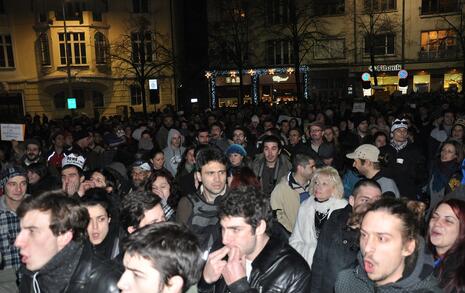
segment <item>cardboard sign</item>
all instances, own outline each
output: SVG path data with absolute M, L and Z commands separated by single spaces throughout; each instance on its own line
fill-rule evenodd
M 20 141 L 24 141 L 25 131 L 25 124 L 0 124 L 1 129 L 1 140 L 4 141 L 9 141 L 13 140 Z
M 353 102 L 353 107 L 352 112 L 355 113 L 364 113 L 365 111 L 365 102 L 355 102 L 354 104 Z

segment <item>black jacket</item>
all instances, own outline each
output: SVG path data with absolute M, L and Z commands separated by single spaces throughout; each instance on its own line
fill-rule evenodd
M 222 278 L 212 284 L 207 284 L 202 278 L 198 285 L 198 293 L 209 293 L 211 292 L 220 293 L 232 292 L 230 293 L 246 293 L 286 292 L 291 293 L 310 292 L 310 281 L 311 273 L 307 263 L 299 253 L 286 243 L 276 239 L 271 236 L 268 242 L 260 253 L 252 263 L 252 269 L 249 282 L 244 278 L 232 284 L 228 287 Z
M 34 292 L 33 285 L 33 279 L 35 274 L 41 293 L 54 293 L 58 292 L 67 293 L 85 293 L 89 292 L 96 293 L 115 293 L 120 292 L 117 287 L 117 283 L 122 273 L 121 269 L 114 263 L 109 260 L 103 260 L 94 254 L 89 244 L 80 245 L 74 242 L 71 242 L 51 260 L 40 270 L 36 272 L 29 271 L 23 268 L 22 271 L 23 275 L 20 286 L 20 293 L 27 293 Z M 69 265 L 77 257 L 77 261 L 75 265 Z M 63 250 L 67 250 L 68 254 L 60 254 Z M 59 281 L 70 279 L 64 283 Z M 73 246 L 70 253 L 69 245 Z M 53 266 L 48 265 L 53 262 Z M 57 261 L 57 255 L 59 260 Z M 70 273 L 68 269 L 71 269 Z
M 418 200 L 421 194 L 421 190 L 427 181 L 428 175 L 425 158 L 419 149 L 413 144 L 409 143 L 404 148 L 398 151 L 390 145 L 386 145 L 380 149 L 380 152 L 388 155 L 388 168 L 385 169 L 387 175 L 395 181 L 399 190 L 401 197 L 406 197 L 413 200 Z
M 359 250 L 359 230 L 350 228 L 346 224 L 352 212 L 352 206 L 348 205 L 345 208 L 334 211 L 323 227 L 320 233 L 317 246 L 313 260 L 312 268 L 311 291 L 313 292 L 330 293 L 334 292 L 334 286 L 338 273 L 345 269 L 355 266 L 357 262 L 357 254 Z

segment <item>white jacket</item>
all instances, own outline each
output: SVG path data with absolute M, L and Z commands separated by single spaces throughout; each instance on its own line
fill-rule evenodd
M 319 203 L 315 200 L 314 196 L 312 196 L 302 203 L 299 209 L 296 223 L 292 234 L 289 240 L 289 244 L 301 254 L 306 260 L 310 267 L 312 266 L 313 257 L 317 244 L 317 238 L 315 226 L 315 215 L 316 205 L 323 205 L 325 209 L 329 209 L 328 219 L 334 210 L 345 208 L 344 207 L 349 203 L 344 199 L 337 199 L 332 197 L 325 202 Z

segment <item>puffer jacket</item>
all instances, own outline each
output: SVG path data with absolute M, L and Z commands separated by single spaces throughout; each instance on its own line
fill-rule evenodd
M 260 253 L 252 263 L 252 270 L 248 281 L 244 278 L 235 282 L 228 287 L 222 278 L 212 284 L 207 284 L 203 279 L 199 282 L 198 293 L 245 293 L 262 293 L 271 292 L 275 293 L 282 292 L 293 293 L 310 292 L 310 280 L 311 276 L 310 269 L 304 259 L 291 246 L 271 236 L 268 242 Z
M 377 287 L 374 282 L 369 279 L 365 270 L 360 264 L 363 264 L 363 258 L 360 252 L 358 255 L 358 259 L 359 265 L 353 268 L 342 271 L 338 276 L 335 286 L 335 293 L 343 293 L 345 292 L 352 293 L 356 292 L 361 293 L 369 292 L 388 293 L 400 292 L 405 293 L 411 292 L 420 293 L 428 293 L 443 292 L 439 287 L 437 279 L 433 276 L 433 258 L 430 252 L 426 251 L 425 243 L 422 238 L 419 243 L 419 247 L 416 253 L 416 261 L 411 267 L 407 266 L 405 268 L 409 273 L 404 272 L 404 276 L 396 282 Z

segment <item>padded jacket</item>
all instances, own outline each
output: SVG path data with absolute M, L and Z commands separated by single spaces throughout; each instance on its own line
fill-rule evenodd
M 248 282 L 246 278 L 239 280 L 229 286 L 226 285 L 223 278 L 212 284 L 207 284 L 202 278 L 198 286 L 198 293 L 225 293 L 229 292 L 234 293 L 249 293 L 284 292 L 291 293 L 310 292 L 310 281 L 311 275 L 309 266 L 299 253 L 286 243 L 281 241 L 271 236 L 268 242 L 260 253 L 252 263 L 252 269 Z

